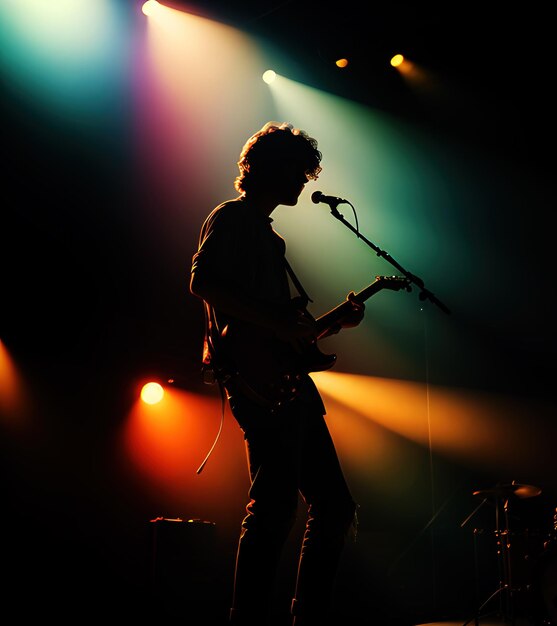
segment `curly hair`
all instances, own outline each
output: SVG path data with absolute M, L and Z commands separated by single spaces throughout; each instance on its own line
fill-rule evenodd
M 308 180 L 316 180 L 322 169 L 320 164 L 322 155 L 318 148 L 317 140 L 311 137 L 303 130 L 296 128 L 288 122 L 271 122 L 266 123 L 261 129 L 251 136 L 243 146 L 238 163 L 239 173 L 234 182 L 235 189 L 241 193 L 257 187 L 259 183 L 264 184 L 265 179 L 273 174 L 279 164 L 287 162 L 299 164 Z

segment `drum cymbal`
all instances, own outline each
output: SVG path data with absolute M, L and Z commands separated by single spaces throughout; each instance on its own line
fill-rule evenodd
M 488 489 L 474 491 L 472 495 L 479 496 L 484 496 L 486 497 L 491 496 L 506 497 L 514 495 L 518 498 L 523 499 L 534 497 L 540 495 L 542 491 L 541 488 L 531 485 L 517 483 L 513 481 L 511 484 L 500 484 Z

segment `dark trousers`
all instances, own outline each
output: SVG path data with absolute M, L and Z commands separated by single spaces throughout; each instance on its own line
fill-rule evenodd
M 251 483 L 248 495 L 247 514 L 242 523 L 237 555 L 231 615 L 231 624 L 264 626 L 269 623 L 277 571 L 282 549 L 296 518 L 299 493 L 307 505 L 308 516 L 299 558 L 295 595 L 292 606 L 296 626 L 323 625 L 329 613 L 335 577 L 344 544 L 351 529 L 356 530 L 356 505 L 351 496 L 341 469 L 335 448 L 320 408 L 299 398 L 278 414 L 272 414 L 242 397 L 229 397 L 232 411 L 244 432 Z

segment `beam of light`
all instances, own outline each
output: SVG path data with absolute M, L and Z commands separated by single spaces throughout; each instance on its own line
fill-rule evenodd
M 547 477 L 547 459 L 552 457 L 548 452 L 553 444 L 547 428 L 552 416 L 552 407 L 541 402 L 462 389 L 451 389 L 407 381 L 393 380 L 330 371 L 312 374 L 323 395 L 344 407 L 351 414 L 375 426 L 364 436 L 366 429 L 362 422 L 354 428 L 354 418 L 338 438 L 347 441 L 351 453 L 363 462 L 372 457 L 375 463 L 384 463 L 386 452 L 373 438 L 378 426 L 427 448 L 430 444 L 434 452 L 450 459 L 478 468 L 497 471 L 506 476 L 518 477 L 527 476 Z M 336 428 L 340 429 L 342 418 L 335 415 L 335 421 L 340 420 Z
M 29 407 L 29 394 L 27 390 L 21 374 L 15 364 L 5 344 L 0 339 L 0 416 L 3 422 L 3 425 L 18 429 L 26 424 L 26 413 Z
M 221 435 L 202 473 L 198 475 L 196 471 L 214 442 L 221 417 L 221 403 L 218 397 L 204 396 L 170 387 L 165 389 L 164 397 L 157 404 L 147 404 L 138 399 L 130 411 L 122 435 L 122 453 L 133 465 L 137 473 L 143 477 L 146 493 L 153 491 L 161 507 L 173 515 L 188 517 L 208 517 L 215 520 L 224 518 L 231 513 L 239 516 L 238 505 L 242 506 L 242 494 L 247 493 L 248 481 L 243 440 L 241 433 L 235 421 L 230 415 L 226 417 Z
M 391 66 L 395 68 L 404 79 L 407 84 L 414 92 L 419 93 L 432 95 L 436 93 L 439 88 L 439 83 L 434 74 L 415 62 L 408 59 L 401 55 L 395 55 L 391 60 Z
M 302 211 L 277 211 L 276 224 L 286 235 L 294 255 L 299 251 L 309 262 L 311 280 L 319 291 L 331 292 L 331 285 L 336 284 L 366 284 L 371 274 L 393 274 L 393 267 L 380 258 L 342 224 L 331 216 L 324 205 L 313 205 L 308 201 L 316 188 L 327 194 L 349 199 L 357 213 L 360 232 L 405 265 L 413 261 L 412 271 L 426 273 L 431 281 L 441 280 L 442 265 L 437 260 L 446 256 L 459 259 L 464 263 L 474 252 L 464 239 L 452 240 L 450 248 L 439 237 L 439 229 L 453 230 L 451 220 L 460 205 L 464 212 L 469 203 L 482 203 L 480 190 L 476 193 L 464 178 L 446 177 L 446 166 L 454 173 L 462 169 L 458 152 L 437 143 L 415 128 L 386 114 L 304 85 L 278 74 L 276 79 L 268 88 L 274 99 L 281 119 L 293 120 L 318 140 L 323 156 L 323 169 L 317 181 L 308 184 L 299 202 Z M 322 255 L 323 242 L 335 241 L 335 254 Z M 356 223 L 350 206 L 341 205 L 341 212 L 350 223 Z M 458 261 L 454 269 L 464 281 L 466 271 Z M 450 213 L 445 210 L 448 200 L 454 205 Z M 308 242 L 307 232 L 312 232 L 312 239 Z
M 460 83 L 454 75 L 442 76 L 437 72 L 426 66 L 401 55 L 396 55 L 390 63 L 398 73 L 415 97 L 419 99 L 428 110 L 444 115 L 454 110 L 462 111 L 467 107 L 471 109 L 479 107 L 487 109 L 488 104 L 484 99 L 478 100 L 478 94 L 471 90 L 469 85 Z M 392 62 L 395 58 L 399 62 Z M 464 114 L 460 111 L 459 115 Z
M 186 12 L 162 6 L 146 20 L 146 34 L 136 70 L 136 117 L 139 166 L 145 174 L 144 178 L 167 208 L 167 213 L 156 212 L 158 228 L 164 227 L 164 217 L 172 218 L 166 237 L 175 237 L 181 229 L 176 227 L 176 213 L 184 219 L 184 228 L 191 228 L 191 216 L 184 211 L 184 196 L 189 206 L 206 206 L 207 189 L 212 189 L 215 204 L 218 198 L 233 193 L 232 181 L 235 176 L 240 141 L 236 137 L 237 132 L 244 139 L 256 130 L 252 127 L 262 119 L 261 106 L 270 96 L 260 78 L 264 70 L 262 56 L 253 40 L 236 29 Z M 229 173 L 214 177 L 217 171 Z
M 92 3 L 85 0 L 60 0 L 56 2 L 44 2 L 40 0 L 20 0 L 16 2 L 4 2 L 0 4 L 0 71 L 6 75 L 8 83 L 18 93 L 25 94 L 33 103 L 54 109 L 61 117 L 68 116 L 72 119 L 97 115 L 100 107 L 104 113 L 106 106 L 121 105 L 113 99 L 120 95 L 126 66 L 129 27 L 125 25 L 126 10 L 122 3 L 111 0 L 98 0 Z

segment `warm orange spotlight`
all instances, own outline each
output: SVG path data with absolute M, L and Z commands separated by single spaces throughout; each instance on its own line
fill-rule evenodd
M 403 55 L 401 54 L 395 54 L 391 59 L 390 64 L 394 67 L 399 67 L 405 60 Z
M 340 68 L 344 68 L 348 66 L 349 62 L 348 59 L 344 58 L 340 58 L 335 62 L 336 66 Z
M 243 514 L 243 506 L 237 504 L 249 487 L 249 476 L 246 470 L 245 447 L 243 436 L 234 419 L 222 419 L 222 400 L 218 391 L 208 387 L 204 395 L 167 386 L 161 381 L 165 391 L 164 400 L 156 405 L 147 405 L 138 396 L 125 421 L 121 435 L 122 453 L 143 479 L 142 488 L 152 492 L 162 509 L 176 512 L 170 517 L 175 517 L 183 511 L 183 520 L 192 518 L 217 519 L 229 516 L 231 511 L 237 511 L 239 519 Z M 220 437 L 201 475 L 196 471 L 214 445 L 218 431 Z
M 141 398 L 143 402 L 153 405 L 159 403 L 163 399 L 164 395 L 164 389 L 159 383 L 155 382 L 150 382 L 145 384 L 142 388 L 141 393 Z
M 327 402 L 337 402 L 336 416 L 343 410 L 366 419 L 369 423 L 395 433 L 424 447 L 433 447 L 438 453 L 450 458 L 462 460 L 471 465 L 493 468 L 516 475 L 537 472 L 543 476 L 547 469 L 545 449 L 552 445 L 555 438 L 548 435 L 547 424 L 552 423 L 553 407 L 550 403 L 506 395 L 491 394 L 473 390 L 447 388 L 424 383 L 329 371 L 311 374 Z M 375 445 L 373 457 L 386 463 L 387 454 L 396 455 L 395 449 L 389 450 L 379 438 L 378 429 L 365 429 L 360 425 L 347 428 L 347 419 L 342 421 L 342 432 L 336 432 L 334 422 L 331 426 L 338 441 L 349 441 L 351 458 L 357 459 L 361 450 L 361 459 L 368 463 L 369 452 Z M 532 428 L 535 422 L 543 424 L 544 428 Z
M 24 382 L 5 344 L 0 339 L 0 415 L 3 420 L 7 420 L 18 426 L 22 425 L 22 418 L 27 408 L 26 404 L 28 400 L 29 395 L 24 388 Z

